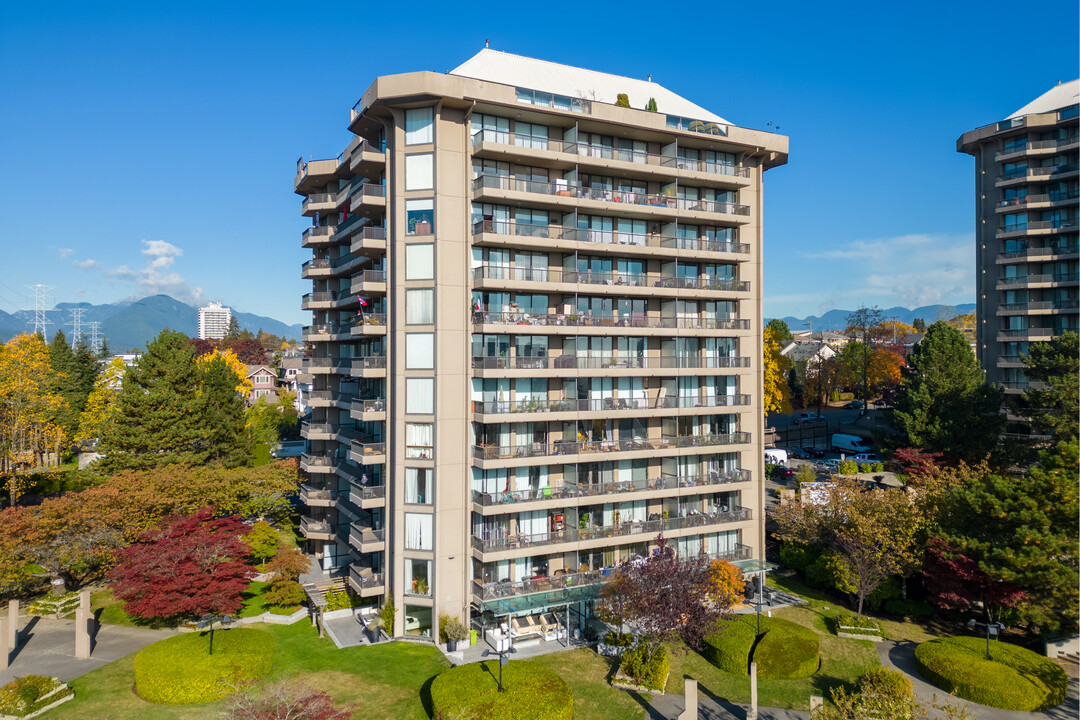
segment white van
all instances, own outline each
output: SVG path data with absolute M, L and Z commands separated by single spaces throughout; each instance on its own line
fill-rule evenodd
M 860 437 L 855 435 L 835 433 L 831 437 L 831 447 L 835 450 L 847 453 L 866 453 L 872 451 L 870 445 Z
M 772 447 L 764 449 L 764 458 L 766 463 L 777 465 L 786 465 L 789 458 L 788 451 L 785 449 Z

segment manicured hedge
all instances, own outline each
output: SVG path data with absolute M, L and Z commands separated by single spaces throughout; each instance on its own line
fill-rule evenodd
M 1003 709 L 1029 712 L 1049 708 L 1064 702 L 1068 677 L 1061 668 L 1049 660 L 1029 650 L 997 641 L 991 641 L 990 661 L 986 660 L 986 640 L 973 637 L 937 638 L 919 645 L 915 652 L 917 669 L 925 679 L 941 689 L 973 702 Z
M 816 672 L 820 663 L 820 639 L 816 632 L 808 628 L 789 621 L 777 618 L 763 618 L 762 627 L 764 634 L 753 651 L 753 659 L 757 664 L 759 677 L 773 679 L 792 679 L 808 677 Z
M 270 671 L 272 667 L 276 639 L 271 633 L 246 627 L 214 631 L 213 655 L 209 654 L 209 633 L 193 633 L 180 635 L 160 641 L 139 651 L 134 660 L 134 668 L 137 694 L 147 701 L 168 704 L 192 704 L 209 702 L 225 697 L 245 682 L 258 679 Z
M 442 673 L 435 678 L 430 689 L 435 720 L 454 720 L 465 717 L 477 720 L 571 720 L 573 711 L 573 694 L 570 688 L 554 671 L 539 665 L 512 661 L 503 668 L 503 681 L 506 692 L 498 693 L 499 666 L 497 660 L 457 666 Z
M 813 630 L 783 619 L 766 617 L 760 617 L 762 634 L 759 641 L 756 631 L 758 618 L 754 615 L 746 614 L 724 625 L 718 633 L 707 638 L 703 656 L 721 670 L 742 676 L 748 676 L 752 650 L 760 678 L 787 679 L 808 677 L 816 672 L 820 663 L 820 639 Z
M 724 624 L 717 633 L 706 638 L 705 647 L 702 654 L 711 664 L 726 672 L 742 676 L 749 675 L 749 655 L 756 639 L 755 626 L 746 623 L 740 618 Z

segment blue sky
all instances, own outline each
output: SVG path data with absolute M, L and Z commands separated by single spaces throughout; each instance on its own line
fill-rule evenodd
M 302 219 L 292 185 L 297 157 L 333 157 L 347 144 L 348 111 L 375 76 L 397 72 L 452 69 L 490 41 L 493 48 L 635 77 L 647 76 L 741 126 L 765 130 L 770 122 L 791 138 L 789 165 L 766 173 L 765 308 L 767 315 L 808 315 L 833 307 L 971 302 L 974 298 L 972 159 L 954 152 L 960 133 L 1003 118 L 1058 82 L 1078 77 L 1077 2 L 1046 2 L 1030 13 L 1015 2 L 807 3 L 731 4 L 583 3 L 564 7 L 445 3 L 377 6 L 354 3 L 3 3 L 0 7 L 0 146 L 6 172 L 0 174 L 0 310 L 28 308 L 26 284 L 52 284 L 54 300 L 102 303 L 161 291 L 185 300 L 219 299 L 238 309 L 302 323 L 299 299 L 311 286 L 300 279 Z

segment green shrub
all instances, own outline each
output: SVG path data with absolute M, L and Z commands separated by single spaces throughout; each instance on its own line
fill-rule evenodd
M 381 610 L 380 615 L 383 622 L 384 629 L 388 636 L 393 637 L 394 631 L 395 608 L 394 603 L 394 597 L 392 593 L 386 596 L 386 601 Z
M 923 601 L 907 600 L 899 598 L 887 599 L 883 604 L 884 610 L 888 613 L 904 617 L 919 618 L 929 617 L 933 612 L 933 607 L 928 603 Z
M 621 633 L 613 631 L 610 631 L 604 635 L 603 644 L 619 647 L 629 647 L 633 641 L 633 635 L 629 633 Z
M 620 672 L 630 680 L 632 684 L 660 691 L 664 689 L 670 668 L 670 659 L 666 649 L 660 647 L 649 658 L 644 646 L 640 645 L 623 653 L 620 664 Z
M 571 720 L 573 711 L 573 693 L 567 684 L 553 671 L 543 666 L 521 661 L 512 661 L 503 668 L 503 681 L 506 692 L 498 693 L 499 668 L 496 660 L 457 666 L 438 675 L 431 684 L 430 691 L 435 720 L 455 720 L 466 717 L 476 720 Z
M 859 470 L 857 461 L 848 459 L 850 460 L 843 460 L 838 463 L 838 473 L 842 475 L 855 475 Z
M 874 465 L 871 463 L 864 463 L 859 465 L 859 473 L 871 473 L 874 469 Z
M 863 674 L 858 683 L 859 691 L 865 695 L 880 697 L 908 698 L 914 695 L 913 683 L 903 672 L 883 667 L 874 667 Z
M 276 580 L 263 593 L 264 600 L 271 605 L 290 608 L 290 612 L 303 602 L 307 596 L 303 587 L 297 582 L 293 580 Z
M 881 607 L 883 603 L 900 595 L 901 591 L 901 585 L 899 579 L 895 576 L 890 576 L 883 580 L 879 585 L 866 599 L 866 607 L 876 611 Z
M 629 94 L 619 93 L 615 104 L 617 106 L 630 108 L 631 107 L 629 102 L 628 95 Z
M 655 98 L 650 97 L 646 105 L 645 110 L 652 112 L 657 112 L 658 107 Z
M 805 576 L 807 583 L 813 587 L 835 589 L 845 593 L 855 593 L 855 587 L 844 558 L 831 551 L 825 551 L 819 558 L 806 569 Z
M 789 621 L 777 618 L 762 618 L 763 637 L 759 640 L 753 651 L 753 661 L 757 663 L 759 677 L 770 679 L 792 679 L 808 677 L 816 672 L 820 663 L 820 639 L 816 632 L 808 628 Z
M 1051 661 L 1029 650 L 997 641 L 991 642 L 990 660 L 986 660 L 986 640 L 974 637 L 937 638 L 919 645 L 915 650 L 916 667 L 923 677 L 938 688 L 973 702 L 1003 709 L 1029 712 L 1046 709 L 1062 703 L 1065 698 L 1067 678 L 1062 668 Z
M 708 661 L 723 671 L 742 676 L 748 675 L 752 651 L 760 677 L 775 679 L 808 677 L 817 671 L 820 661 L 820 639 L 813 630 L 783 619 L 766 617 L 760 617 L 762 633 L 759 640 L 756 633 L 758 618 L 753 615 L 743 615 L 725 624 L 717 634 L 708 637 L 703 655 Z
M 351 593 L 345 588 L 340 589 L 331 589 L 326 592 L 325 597 L 327 604 L 325 610 L 329 612 L 339 610 L 355 608 L 355 600 Z
M 213 656 L 209 654 L 209 638 L 207 632 L 184 634 L 162 640 L 139 651 L 133 660 L 137 694 L 146 701 L 167 704 L 191 704 L 211 702 L 226 696 L 244 684 L 264 676 L 272 667 L 276 641 L 273 634 L 246 627 L 215 631 Z
M 749 674 L 749 659 L 756 637 L 755 627 L 739 619 L 724 624 L 715 634 L 706 637 L 703 657 L 719 669 L 735 675 L 745 676 Z
M 48 695 L 63 685 L 57 678 L 34 675 L 26 675 L 10 682 L 0 689 L 0 714 L 23 717 L 36 711 L 64 697 L 71 695 L 72 691 L 68 688 L 54 694 Z
M 780 548 L 780 560 L 786 566 L 802 572 L 806 572 L 807 568 L 817 560 L 821 554 L 821 549 L 816 547 L 792 542 L 783 542 Z
M 872 472 L 885 472 L 885 466 L 883 462 L 877 462 L 872 464 Z

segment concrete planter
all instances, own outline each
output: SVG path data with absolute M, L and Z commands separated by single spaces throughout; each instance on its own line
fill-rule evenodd
M 4 714 L 0 714 L 0 720 L 29 720 L 37 717 L 47 712 L 56 707 L 74 699 L 74 693 L 70 693 L 53 701 L 33 712 L 23 716 L 13 716 Z M 60 686 L 40 698 L 40 700 L 46 700 L 63 692 L 68 691 L 68 687 L 66 683 L 62 683 Z
M 342 618 L 354 616 L 356 611 L 352 608 L 345 608 L 345 609 L 330 611 L 322 613 L 322 618 L 325 620 Z
M 242 625 L 261 623 L 284 625 L 290 625 L 308 618 L 308 612 L 307 608 L 302 607 L 289 615 L 280 615 L 267 612 L 257 616 L 236 619 L 234 623 Z
M 659 690 L 643 686 L 634 685 L 630 678 L 624 675 L 620 672 L 616 673 L 611 685 L 616 688 L 636 692 L 662 696 L 666 693 L 664 689 Z M 670 672 L 664 677 L 663 688 L 666 688 L 666 684 L 670 675 Z

